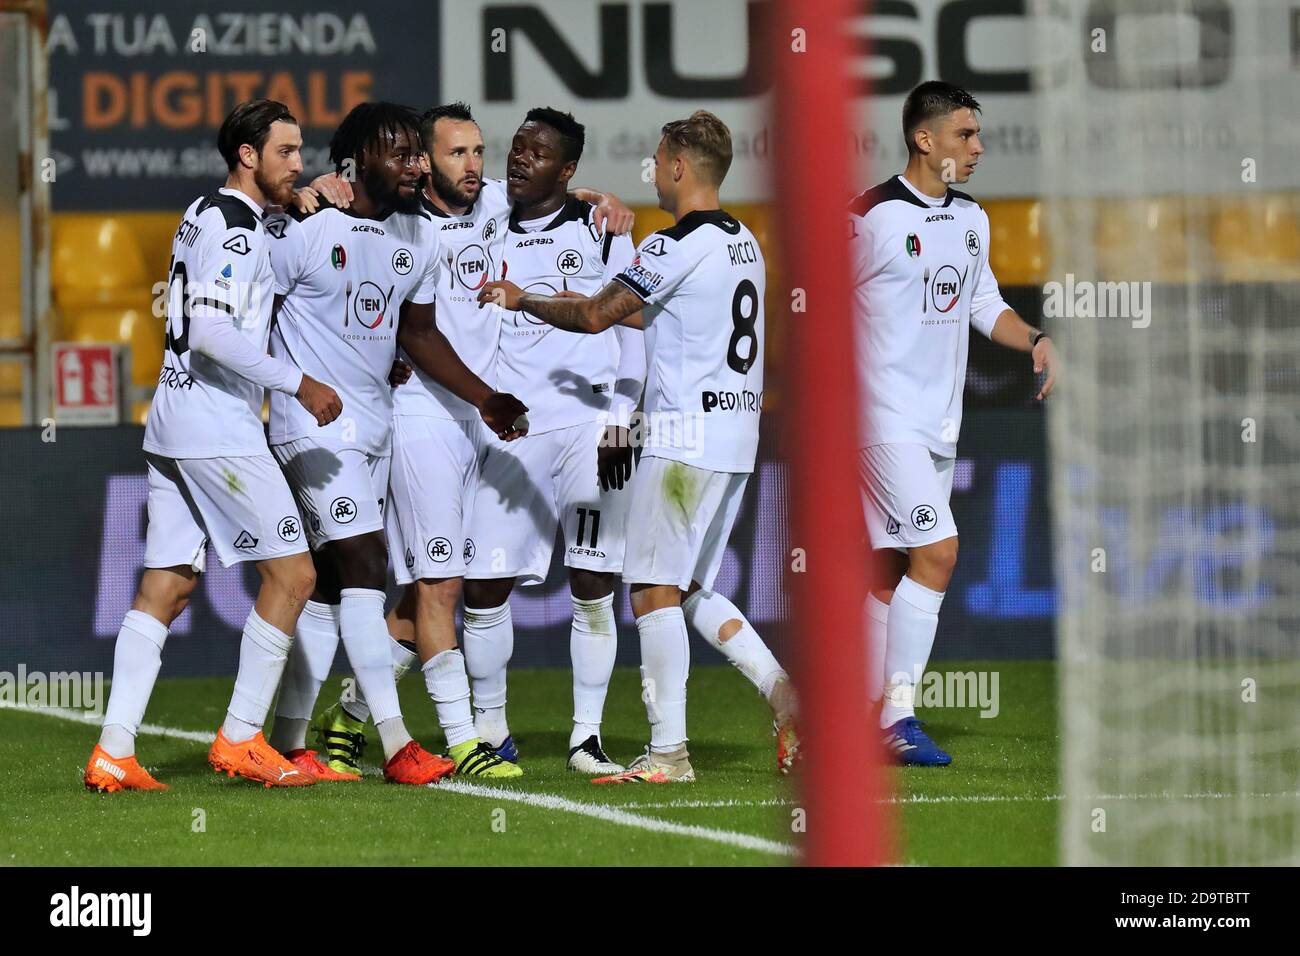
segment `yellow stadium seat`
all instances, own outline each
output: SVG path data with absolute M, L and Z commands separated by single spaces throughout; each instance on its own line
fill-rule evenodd
M 2 361 L 0 365 L 0 397 L 12 397 L 16 395 L 21 395 L 23 384 L 23 363 L 16 361 Z
M 52 282 L 55 301 L 63 309 L 131 304 L 141 291 L 147 292 L 154 282 L 166 277 L 150 275 L 139 242 L 127 218 L 105 213 L 74 213 L 56 217 L 53 233 Z
M 993 200 L 984 204 L 990 223 L 990 242 L 989 257 L 990 265 L 1000 285 L 1007 286 L 1041 285 L 1046 279 L 1046 244 L 1042 229 L 1042 205 L 1039 200 Z
M 16 361 L 0 362 L 0 427 L 11 427 L 21 425 L 23 418 L 23 363 Z
M 1103 201 L 1098 214 L 1096 240 L 1100 278 L 1104 280 L 1133 280 L 1178 283 L 1202 279 L 1208 255 L 1205 205 L 1190 197 L 1173 196 L 1147 199 L 1116 199 Z
M 162 212 L 143 212 L 122 214 L 121 218 L 127 223 L 137 238 L 143 257 L 150 284 L 167 278 L 167 273 L 172 251 L 172 244 L 180 219 L 181 210 Z
M 148 306 L 141 308 L 98 308 L 79 310 L 65 315 L 62 338 L 72 342 L 122 344 L 131 346 L 131 384 L 140 387 L 153 387 L 156 383 L 161 365 L 164 333 L 162 319 L 154 317 Z
M 1218 203 L 1212 233 L 1212 245 L 1215 259 L 1225 281 L 1300 281 L 1300 198 L 1290 194 L 1277 194 L 1259 197 L 1247 196 L 1227 198 Z

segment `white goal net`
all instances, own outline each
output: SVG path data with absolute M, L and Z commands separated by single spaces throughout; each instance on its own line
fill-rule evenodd
M 1035 0 L 1031 6 L 1040 104 L 1043 224 L 1051 264 L 1044 319 L 1063 357 L 1064 374 L 1048 410 L 1056 573 L 1062 769 L 1061 862 L 1073 865 L 1244 865 L 1300 863 L 1300 378 L 1300 17 L 1288 0 Z

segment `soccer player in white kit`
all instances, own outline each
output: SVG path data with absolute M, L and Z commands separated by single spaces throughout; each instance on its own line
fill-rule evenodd
M 287 203 L 301 169 L 301 129 L 285 105 L 263 99 L 237 105 L 220 127 L 217 146 L 230 171 L 223 187 L 190 203 L 175 235 L 169 275 L 164 360 L 147 422 L 144 446 L 148 467 L 148 521 L 144 575 L 116 642 L 112 688 L 101 735 L 83 775 L 87 787 L 103 791 L 167 789 L 137 763 L 134 742 L 160 668 L 162 648 L 172 621 L 184 610 L 202 572 L 209 542 L 224 566 L 255 561 L 263 583 L 245 625 L 233 698 L 208 758 L 215 769 L 275 786 L 305 786 L 317 781 L 311 769 L 296 766 L 266 744 L 261 729 L 286 661 L 297 619 L 316 582 L 298 511 L 283 475 L 268 450 L 261 420 L 264 388 L 301 403 L 305 420 L 316 428 L 337 418 L 342 406 L 336 393 L 289 363 L 266 354 L 273 300 L 273 280 L 263 220 L 266 205 Z
M 418 117 L 410 109 L 387 103 L 360 104 L 342 122 L 331 143 L 331 158 L 339 170 L 354 162 L 357 178 L 350 210 L 326 209 L 308 218 L 280 217 L 271 233 L 280 237 L 272 252 L 278 290 L 284 297 L 271 347 L 334 379 L 355 413 L 319 435 L 310 434 L 291 406 L 273 400 L 270 428 L 272 451 L 285 469 L 307 519 L 313 548 L 322 549 L 317 592 L 300 622 L 299 647 L 285 676 L 273 736 L 280 745 L 302 750 L 313 706 L 341 636 L 358 682 L 373 712 L 385 755 L 385 777 L 392 781 L 417 784 L 434 781 L 454 769 L 453 763 L 423 751 L 406 730 L 399 708 L 383 608 L 387 565 L 383 513 L 388 491 L 393 405 L 389 376 L 399 345 L 417 368 L 467 403 L 504 440 L 523 434 L 512 425 L 527 410 L 517 399 L 494 391 L 465 366 L 435 324 L 434 310 L 441 252 L 432 218 L 420 206 L 421 155 Z M 327 779 L 355 778 L 332 770 L 316 759 Z
M 1035 372 L 1046 374 L 1036 398 L 1043 400 L 1054 386 L 1058 358 L 1046 334 L 1028 325 L 1003 300 L 989 262 L 989 217 L 971 197 L 950 187 L 969 180 L 983 151 L 979 136 L 978 102 L 960 87 L 938 81 L 921 84 L 909 94 L 903 108 L 903 128 L 910 158 L 904 172 L 859 195 L 850 206 L 849 231 L 856 326 L 855 346 L 862 409 L 859 462 L 862 496 L 868 534 L 880 566 L 867 601 L 869 697 L 882 703 L 880 721 L 887 749 L 900 764 L 944 766 L 952 760 L 922 729 L 914 710 L 914 690 L 924 671 L 935 639 L 939 610 L 957 558 L 957 532 L 949 504 L 961 418 L 970 326 L 1005 347 L 1031 353 Z
M 591 298 L 551 297 L 525 292 L 508 281 L 488 284 L 479 297 L 530 313 L 563 330 L 597 334 L 624 321 L 644 326 L 649 367 L 644 410 L 648 427 L 628 513 L 623 578 L 628 582 L 641 643 L 643 680 L 651 733 L 651 746 L 622 773 L 599 778 L 592 782 L 688 782 L 695 779 L 686 747 L 686 685 L 689 668 L 688 623 L 751 678 L 769 700 L 788 701 L 784 722 L 793 724 L 793 701 L 786 675 L 742 613 L 726 597 L 711 591 L 755 461 L 762 400 L 765 268 L 761 251 L 750 230 L 719 207 L 718 192 L 732 157 L 730 130 L 712 113 L 698 111 L 689 118 L 666 124 L 656 154 L 655 184 L 661 207 L 672 214 L 677 224 L 643 239 L 631 264 Z M 793 748 L 797 739 L 789 732 L 781 737 Z
M 621 571 L 633 452 L 626 427 L 639 399 L 645 370 L 645 352 L 640 331 L 614 328 L 596 337 L 553 328 L 528 314 L 509 309 L 503 317 L 497 369 L 499 387 L 527 392 L 530 408 L 528 441 L 489 449 L 483 462 L 471 526 L 465 589 L 465 655 L 474 686 L 475 719 L 481 737 L 510 761 L 519 759 L 505 714 L 507 667 L 514 645 L 509 599 L 513 587 L 541 585 L 548 574 L 557 528 L 561 533 L 569 574 L 573 614 L 570 638 L 574 708 L 567 767 L 586 775 L 616 773 L 624 768 L 605 755 L 600 734 L 603 708 L 618 645 L 612 594 L 615 575 Z M 507 168 L 507 194 L 513 206 L 504 238 L 502 274 L 513 284 L 541 294 L 592 294 L 630 263 L 634 250 L 630 238 L 598 227 L 593 206 L 567 193 L 585 142 L 585 128 L 569 114 L 544 107 L 530 110 L 513 138 Z
M 465 565 L 472 552 L 470 529 L 481 458 L 495 439 L 482 427 L 477 410 L 418 370 L 394 392 L 393 460 L 386 520 L 388 544 L 402 598 L 387 615 L 394 669 L 398 681 L 418 660 L 459 775 L 496 778 L 522 775 L 522 770 L 479 739 L 470 708 L 470 692 L 462 652 L 457 649 L 454 614 L 460 599 Z M 501 273 L 510 204 L 504 180 L 483 178 L 485 148 L 482 133 L 465 103 L 454 103 L 432 108 L 421 117 L 421 137 L 427 168 L 421 203 L 436 225 L 443 270 L 437 286 L 437 324 L 466 365 L 486 381 L 496 381 L 501 310 L 479 308 L 477 289 Z M 364 726 L 371 713 L 362 693 L 329 707 L 320 718 L 319 742 L 334 770 L 354 773 L 365 745 Z M 594 203 L 594 216 L 614 234 L 631 228 L 633 214 L 615 197 L 579 187 L 573 196 Z M 311 186 L 341 208 L 350 204 L 353 195 L 346 181 L 332 175 L 316 179 Z M 546 384 L 519 380 L 517 389 L 530 396 Z

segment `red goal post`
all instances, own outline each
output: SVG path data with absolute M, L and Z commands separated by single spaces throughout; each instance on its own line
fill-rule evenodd
M 849 19 L 861 13 L 860 4 L 839 0 L 778 0 L 774 7 L 768 43 L 774 71 L 772 130 L 776 148 L 772 190 L 782 249 L 781 273 L 793 304 L 800 289 L 805 310 L 787 338 L 785 395 L 791 490 L 791 546 L 803 549 L 806 568 L 786 576 L 792 591 L 795 679 L 801 695 L 804 759 L 801 782 L 805 825 L 805 862 L 811 865 L 873 865 L 888 861 L 891 851 L 881 744 L 868 711 L 863 613 L 869 567 L 855 465 L 858 408 L 854 380 L 846 215 L 853 188 L 849 145 L 851 103 Z

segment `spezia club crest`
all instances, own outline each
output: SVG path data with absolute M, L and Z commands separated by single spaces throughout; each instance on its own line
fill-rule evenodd
M 906 239 L 905 247 L 909 256 L 914 258 L 919 256 L 921 251 L 921 244 L 918 236 L 914 233 L 909 233 Z
M 563 275 L 570 276 L 575 275 L 581 271 L 582 265 L 582 259 L 576 250 L 569 249 L 561 252 L 557 258 L 557 268 Z
M 394 254 L 392 260 L 392 267 L 397 274 L 402 275 L 406 275 L 410 273 L 413 267 L 413 257 L 409 250 L 400 247 Z

